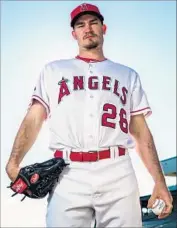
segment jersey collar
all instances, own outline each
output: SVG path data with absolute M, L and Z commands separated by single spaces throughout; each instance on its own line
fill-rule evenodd
M 102 60 L 98 60 L 89 58 L 80 57 L 79 55 L 74 58 L 79 59 L 89 63 L 90 62 L 102 62 L 108 59 L 106 58 Z

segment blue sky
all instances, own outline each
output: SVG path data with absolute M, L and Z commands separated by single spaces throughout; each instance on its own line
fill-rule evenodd
M 135 69 L 140 75 L 143 86 L 147 94 L 153 113 L 151 117 L 147 120 L 154 137 L 160 159 L 165 159 L 176 155 L 176 1 L 88 1 L 97 5 L 104 16 L 108 29 L 105 39 L 104 48 L 104 52 L 106 57 Z M 13 141 L 19 126 L 26 112 L 35 83 L 41 69 L 45 63 L 58 59 L 75 57 L 78 53 L 77 45 L 71 36 L 70 19 L 70 11 L 84 1 L 2 1 L 1 6 L 1 104 L 2 105 L 1 120 L 2 125 L 1 132 L 1 166 L 3 171 L 11 149 Z M 23 164 L 44 160 L 51 156 L 47 150 L 48 136 L 47 124 L 45 124 L 34 146 L 24 159 Z M 132 152 L 132 160 L 137 174 L 141 192 L 142 195 L 151 191 L 153 184 L 150 177 L 136 154 Z M 2 172 L 2 190 L 3 194 L 9 195 L 5 187 L 9 182 L 4 172 Z

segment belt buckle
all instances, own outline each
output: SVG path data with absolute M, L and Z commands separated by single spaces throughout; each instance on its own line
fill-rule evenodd
M 89 154 L 93 154 L 96 153 L 96 158 L 97 156 L 96 161 L 99 161 L 99 151 L 97 150 L 94 151 L 93 149 L 92 151 L 88 151 Z M 91 162 L 91 161 L 90 160 L 90 162 Z

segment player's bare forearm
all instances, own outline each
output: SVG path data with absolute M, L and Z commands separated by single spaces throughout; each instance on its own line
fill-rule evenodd
M 20 127 L 18 131 L 13 145 L 11 154 L 8 161 L 6 168 L 7 172 L 8 172 L 10 168 L 14 167 L 18 167 L 25 155 L 32 146 L 34 143 L 36 139 L 41 127 L 44 120 L 45 109 L 43 108 L 41 104 L 37 103 L 35 103 L 30 109 L 22 122 Z
M 35 119 L 30 118 L 29 120 L 28 116 L 26 117 L 25 117 L 20 127 L 15 139 L 12 150 L 11 155 L 9 161 L 10 162 L 18 166 L 23 158 L 25 154 L 30 148 L 34 142 L 36 138 L 38 130 L 38 128 L 41 126 L 36 125 L 35 120 Z
M 165 180 L 161 167 L 158 156 L 153 137 L 148 127 L 144 117 L 143 115 L 137 115 L 131 117 L 130 126 L 130 132 L 134 139 L 135 139 L 137 152 L 138 152 L 140 157 L 154 180 L 155 183 L 161 182 L 165 182 Z
M 137 150 L 141 158 L 146 166 L 148 170 L 152 176 L 155 182 L 160 182 L 165 180 L 163 175 L 159 160 L 156 148 L 154 142 L 152 134 L 151 134 L 150 131 L 146 132 L 146 136 L 144 135 L 144 142 L 142 142 L 143 140 L 137 141 Z

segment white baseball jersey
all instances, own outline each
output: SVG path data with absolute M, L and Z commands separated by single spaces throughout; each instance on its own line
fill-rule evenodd
M 32 96 L 32 100 L 36 99 L 43 104 L 46 110 L 50 128 L 50 143 L 49 148 L 54 149 L 60 149 L 69 148 L 81 151 L 99 150 L 100 149 L 118 145 L 127 148 L 133 147 L 133 142 L 129 134 L 129 124 L 131 115 L 141 114 L 142 113 L 147 116 L 151 113 L 146 94 L 143 90 L 139 76 L 134 70 L 126 66 L 114 62 L 107 59 L 103 61 L 93 61 L 77 57 L 69 60 L 60 60 L 51 62 L 45 66 L 40 75 Z

